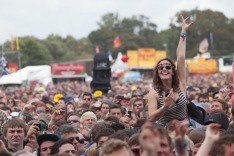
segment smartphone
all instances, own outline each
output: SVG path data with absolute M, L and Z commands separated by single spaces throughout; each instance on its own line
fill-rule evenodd
M 47 124 L 34 124 L 38 127 L 39 127 L 40 132 L 41 131 L 45 131 L 49 129 L 48 128 Z
M 132 111 L 128 111 L 129 118 L 132 118 Z

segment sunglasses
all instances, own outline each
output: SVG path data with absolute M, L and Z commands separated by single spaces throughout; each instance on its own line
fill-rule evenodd
M 84 98 L 83 100 L 87 101 L 85 100 L 90 101 L 92 100 L 89 98 Z
M 136 107 L 139 106 L 137 107 L 144 105 L 142 104 L 133 104 L 134 107 Z
M 69 120 L 66 122 L 70 124 L 73 123 L 77 123 L 81 121 L 78 120 Z
M 172 66 L 168 65 L 163 66 L 165 65 L 161 65 L 157 67 L 157 70 L 163 70 L 165 68 L 167 70 L 171 70 L 172 68 Z
M 80 144 L 84 144 L 85 140 L 86 139 L 79 139 L 79 137 L 70 137 L 69 139 L 72 143 L 74 140 L 74 139 L 80 143 Z

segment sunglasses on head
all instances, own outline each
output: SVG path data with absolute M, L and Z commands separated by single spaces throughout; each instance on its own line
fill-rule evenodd
M 74 140 L 74 139 L 80 143 L 80 144 L 84 144 L 85 139 L 79 139 L 79 137 L 72 137 L 68 138 L 71 140 L 72 143 Z
M 159 70 L 163 70 L 165 68 L 167 70 L 171 70 L 172 68 L 172 66 L 168 65 L 160 65 L 156 68 Z

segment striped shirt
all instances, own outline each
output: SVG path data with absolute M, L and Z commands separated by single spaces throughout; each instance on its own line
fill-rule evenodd
M 180 121 L 185 119 L 186 117 L 187 119 L 187 111 L 186 102 L 186 98 L 182 92 L 180 88 L 178 88 L 178 91 L 179 97 L 175 104 L 166 110 L 163 115 L 157 122 L 160 125 L 164 127 L 165 127 L 168 122 L 173 119 L 175 119 L 180 120 Z M 164 105 L 163 96 L 160 90 L 158 89 L 156 89 L 157 94 L 158 92 L 159 99 L 158 104 L 158 108 L 160 108 Z

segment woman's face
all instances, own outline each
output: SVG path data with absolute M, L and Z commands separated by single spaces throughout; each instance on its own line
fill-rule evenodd
M 160 62 L 157 67 L 159 78 L 160 76 L 161 80 L 171 79 L 173 74 L 172 66 L 170 62 L 166 60 L 164 60 Z
M 9 99 L 8 104 L 7 102 L 8 106 L 12 107 L 14 104 L 12 99 Z
M 35 134 L 33 134 L 29 136 L 28 140 L 35 148 L 37 145 L 37 139 Z
M 75 111 L 74 106 L 70 104 L 71 105 L 67 105 L 67 112 L 74 112 Z

